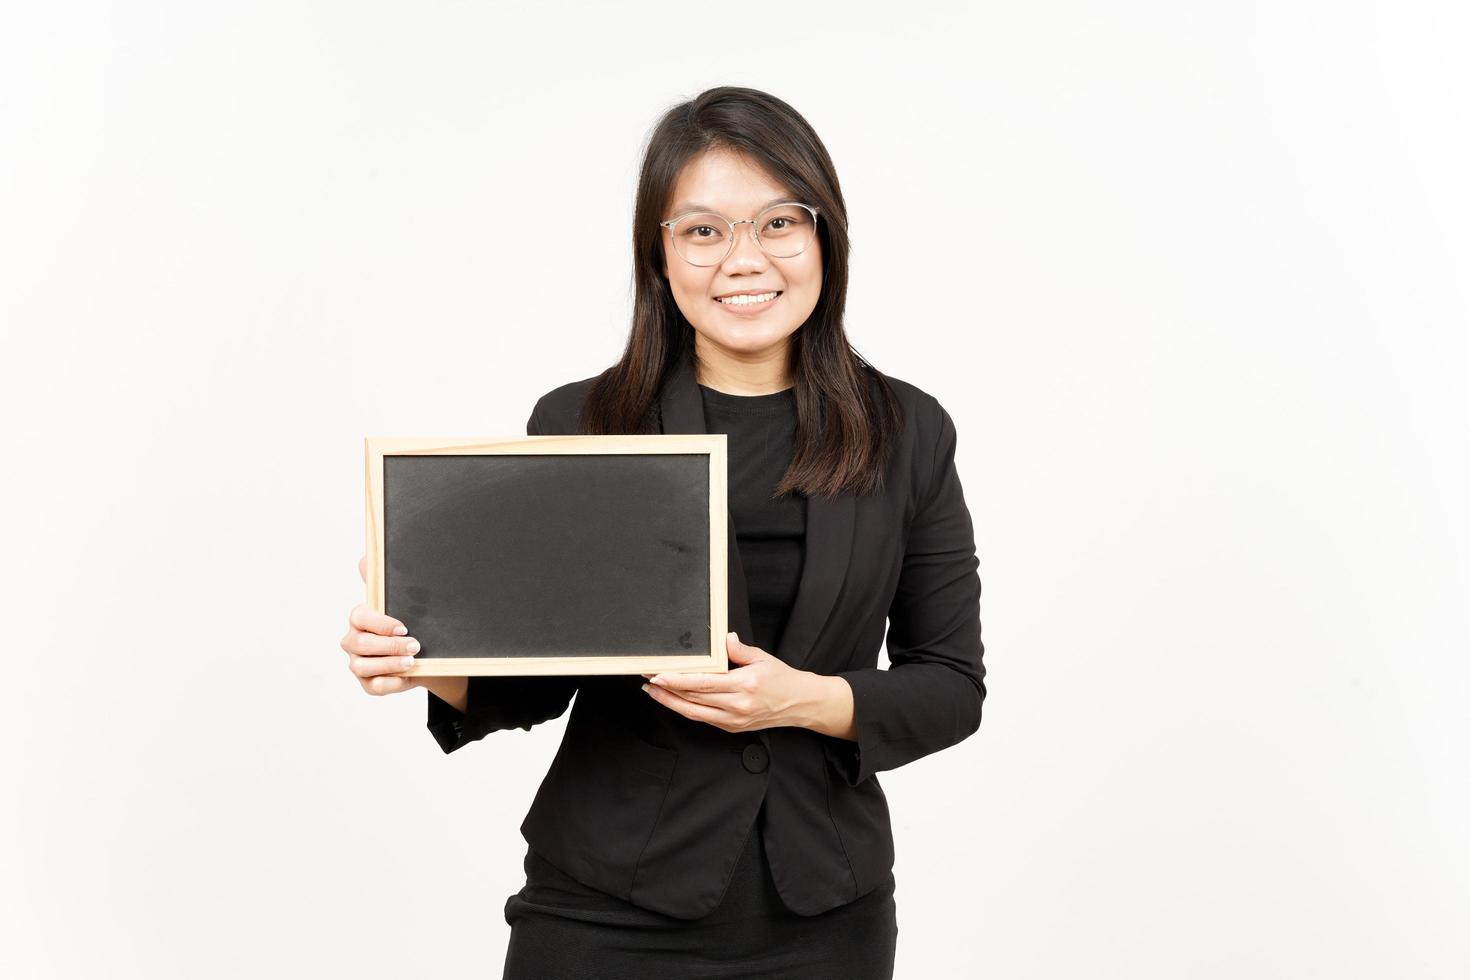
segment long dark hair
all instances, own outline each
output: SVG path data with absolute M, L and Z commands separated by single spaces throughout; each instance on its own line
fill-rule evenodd
M 661 387 L 682 358 L 694 357 L 694 329 L 682 315 L 662 270 L 663 246 L 660 222 L 680 172 L 691 159 L 708 149 L 728 149 L 750 156 L 801 200 L 817 207 L 823 271 L 820 295 L 811 316 L 792 334 L 791 367 L 798 418 L 794 458 L 775 492 L 829 497 L 845 491 L 868 493 L 882 489 L 884 464 L 902 426 L 900 402 L 888 381 L 849 345 L 843 325 L 848 276 L 849 244 L 846 209 L 833 163 L 815 131 L 795 109 L 771 94 L 748 88 L 724 86 L 709 89 L 667 110 L 648 137 L 641 168 L 633 222 L 635 300 L 630 333 L 621 359 L 595 379 L 582 406 L 581 431 L 587 434 L 635 434 L 656 431 L 653 414 Z

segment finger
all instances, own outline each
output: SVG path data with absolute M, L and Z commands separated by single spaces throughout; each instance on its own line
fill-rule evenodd
M 382 675 L 359 679 L 363 688 L 367 693 L 378 696 L 403 692 L 420 686 L 417 678 L 401 676 Z
M 402 636 L 408 633 L 407 627 L 399 620 L 380 612 L 364 602 L 354 606 L 349 615 L 349 624 L 356 629 L 387 636 L 394 635 Z
M 414 637 L 388 637 L 359 630 L 349 630 L 342 640 L 341 645 L 345 652 L 355 655 L 380 657 L 387 656 L 412 656 L 419 652 L 421 645 Z
M 360 559 L 358 566 L 360 576 L 366 585 L 366 570 L 368 557 L 365 553 Z
M 703 705 L 734 714 L 739 714 L 748 708 L 751 702 L 750 695 L 739 692 L 718 692 L 678 691 L 663 689 L 656 685 L 650 685 L 655 691 L 664 690 L 673 697 L 677 697 L 689 702 Z
M 696 673 L 666 673 L 658 676 L 657 686 L 682 692 L 730 692 L 739 690 L 743 679 L 735 676 L 736 671 L 724 674 Z
M 363 656 L 354 654 L 349 657 L 350 670 L 360 678 L 366 678 L 389 674 L 399 673 L 412 667 L 415 661 L 410 657 L 388 656 Z
M 671 709 L 691 719 L 711 724 L 717 724 L 728 720 L 727 713 L 718 709 L 691 701 L 674 692 L 660 689 L 657 685 L 649 684 L 646 689 L 650 696 Z

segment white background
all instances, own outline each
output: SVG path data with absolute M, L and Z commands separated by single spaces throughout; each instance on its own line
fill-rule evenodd
M 10 977 L 501 976 L 504 899 L 522 883 L 520 821 L 566 722 L 501 734 L 445 757 L 424 727 L 425 691 L 380 700 L 362 693 L 339 647 L 363 549 L 362 438 L 368 434 L 518 434 L 540 393 L 603 370 L 620 352 L 631 309 L 629 223 L 641 143 L 662 110 L 716 83 L 762 87 L 801 110 L 832 151 L 852 217 L 850 337 L 873 364 L 936 395 L 957 421 L 961 473 L 978 534 L 990 694 L 978 735 L 881 778 L 894 808 L 900 978 L 1459 977 L 1470 972 L 1467 723 L 1470 244 L 1467 18 L 1457 2 L 1155 2 L 968 5 L 257 3 L 14 3 L 0 15 L 0 323 L 4 330 L 3 628 L 12 669 L 4 696 L 0 972 Z

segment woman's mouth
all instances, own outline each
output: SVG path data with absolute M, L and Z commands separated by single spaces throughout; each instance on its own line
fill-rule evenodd
M 754 315 L 771 307 L 783 291 L 774 290 L 763 293 L 755 294 L 738 294 L 715 299 L 715 302 L 728 312 L 738 315 Z

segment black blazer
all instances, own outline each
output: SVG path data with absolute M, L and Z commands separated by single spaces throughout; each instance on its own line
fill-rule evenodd
M 862 897 L 886 878 L 895 859 L 889 809 L 877 775 L 968 738 L 979 727 L 985 688 L 979 605 L 981 590 L 973 530 L 955 465 L 956 434 L 952 419 L 934 397 L 890 376 L 903 408 L 904 427 L 879 495 L 808 498 L 804 562 L 797 596 L 775 656 L 800 669 L 844 677 L 854 690 L 856 743 L 794 726 L 736 734 L 686 718 L 643 693 L 640 675 L 472 677 L 464 714 L 429 694 L 427 726 L 446 754 L 497 730 L 524 729 L 561 715 L 577 693 L 559 749 L 520 828 L 531 848 L 583 883 L 650 910 L 685 919 L 699 918 L 717 907 L 763 800 L 766 806 L 765 844 L 774 881 L 785 904 L 800 915 L 814 915 Z M 693 364 L 685 361 L 661 390 L 657 415 L 663 433 L 706 432 Z M 527 424 L 528 435 L 574 434 L 590 378 L 561 386 L 540 397 Z M 729 625 L 744 642 L 752 637 L 746 587 L 732 521 L 728 549 Z M 887 621 L 888 670 L 876 667 Z

